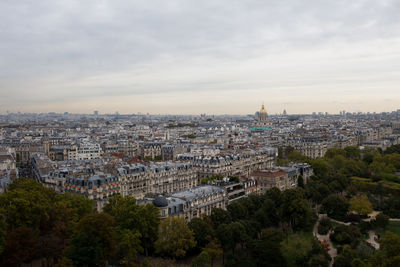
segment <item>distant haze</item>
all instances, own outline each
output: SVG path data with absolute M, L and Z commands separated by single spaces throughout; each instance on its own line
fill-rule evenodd
M 280 113 L 285 109 L 290 113 L 357 111 L 391 111 L 400 108 L 400 1 L 371 0 L 299 1 L 250 1 L 222 0 L 218 1 L 160 0 L 156 1 L 96 0 L 1 0 L 0 5 L 0 111 L 43 112 L 49 111 L 90 113 L 97 109 L 101 113 L 119 113 L 230 114 L 248 114 L 258 111 L 263 101 L 268 113 Z

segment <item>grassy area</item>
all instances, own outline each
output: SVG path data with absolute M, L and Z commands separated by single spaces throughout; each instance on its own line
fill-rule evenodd
M 296 259 L 300 259 L 305 257 L 312 249 L 312 244 L 313 232 L 297 232 L 297 233 L 289 235 L 287 239 L 283 240 L 281 244 L 282 246 L 281 248 L 282 254 L 285 258 L 288 266 L 293 267 L 297 266 L 296 263 Z
M 305 232 L 297 232 L 296 234 L 306 239 L 306 238 L 310 238 L 309 239 L 314 237 L 313 235 L 313 231 L 309 231 Z
M 388 225 L 385 230 L 381 231 L 383 230 L 376 231 L 377 234 L 380 235 L 381 238 L 385 236 L 386 232 L 388 232 L 389 231 L 394 233 L 400 235 L 400 222 L 394 221 L 390 221 Z
M 390 231 L 399 235 L 400 235 L 400 222 L 396 221 L 391 221 L 390 223 L 389 221 L 388 227 L 387 225 L 386 231 Z

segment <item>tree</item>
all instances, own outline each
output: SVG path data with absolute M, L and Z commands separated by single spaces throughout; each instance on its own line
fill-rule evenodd
M 392 196 L 385 200 L 384 199 L 383 208 L 383 212 L 392 218 L 400 218 L 400 197 L 398 196 L 392 195 Z
M 400 236 L 395 234 L 391 232 L 386 232 L 385 237 L 381 239 L 380 243 L 381 245 L 380 250 L 373 255 L 369 260 L 372 266 L 400 266 Z
M 303 192 L 305 191 L 300 188 L 290 189 L 283 191 L 282 196 L 282 202 L 281 209 L 282 219 L 289 223 L 290 225 L 295 231 L 306 228 L 311 223 L 313 216 L 313 212 L 309 206 L 309 204 L 303 197 Z
M 228 205 L 227 209 L 233 221 L 235 221 L 248 218 L 248 211 L 240 201 L 236 201 L 229 205 Z
M 386 215 L 382 213 L 379 213 L 376 217 L 374 221 L 374 223 L 375 227 L 383 229 L 385 229 L 389 222 L 389 217 Z
M 155 243 L 156 252 L 161 255 L 170 256 L 177 258 L 181 258 L 185 256 L 187 251 L 195 246 L 196 244 L 193 233 L 188 227 L 184 219 L 185 218 L 181 218 L 169 217 L 160 223 L 159 234 L 158 238 Z
M 193 260 L 191 266 L 194 267 L 207 267 L 211 266 L 211 258 L 209 254 L 205 251 L 203 251 Z
M 140 242 L 141 234 L 138 232 L 134 232 L 130 230 L 126 229 L 124 229 L 117 233 L 117 250 L 116 257 L 117 261 L 124 263 L 127 263 L 135 261 L 138 257 L 139 253 L 143 253 L 143 249 L 141 245 L 141 240 Z
M 208 254 L 211 258 L 211 266 L 213 266 L 213 263 L 214 259 L 215 259 L 223 254 L 223 252 L 221 248 L 221 246 L 216 238 L 214 238 L 209 241 L 209 243 L 203 249 L 203 251 L 207 252 Z
M 315 176 L 316 176 L 320 179 L 326 179 L 329 175 L 330 167 L 328 163 L 323 159 L 316 159 L 311 162 L 311 163 Z
M 387 165 L 391 165 L 395 167 L 396 169 L 400 169 L 400 154 L 396 154 L 398 153 L 394 154 L 391 154 L 384 156 L 384 161 Z
M 188 224 L 189 229 L 193 231 L 195 240 L 197 245 L 197 248 L 202 248 L 206 246 L 209 241 L 215 234 L 211 226 L 204 220 L 200 218 L 193 218 Z
M 381 241 L 381 249 L 386 252 L 385 253 L 387 257 L 391 258 L 400 256 L 400 235 L 397 235 L 389 231 L 388 231 L 385 236 Z
M 346 156 L 346 158 L 354 159 L 355 160 L 359 160 L 361 158 L 361 154 L 360 149 L 358 146 L 348 146 L 344 148 Z
M 142 237 L 141 236 L 142 243 L 147 255 L 148 251 L 154 249 L 154 243 L 158 237 L 160 221 L 160 212 L 158 208 L 152 204 L 145 204 L 147 205 L 140 206 L 138 216 L 142 219 L 140 224 L 137 230 L 141 233 Z
M 6 241 L 6 238 L 5 238 L 7 231 L 7 227 L 5 218 L 4 214 L 0 213 L 0 256 L 3 253 Z
M 351 264 L 353 260 L 356 256 L 354 252 L 349 245 L 344 245 L 340 251 L 340 252 L 335 258 L 335 267 L 344 267 L 351 266 Z
M 114 218 L 116 226 L 122 229 L 129 229 L 134 230 L 139 224 L 139 220 L 142 218 L 139 218 L 138 213 L 139 207 L 136 203 L 136 198 L 129 196 L 124 197 L 120 195 L 116 195 L 109 199 L 107 204 L 103 209 L 104 213 L 106 213 L 110 215 Z
M 68 257 L 73 261 L 75 265 L 80 266 L 92 265 L 93 263 L 103 265 L 112 257 L 116 249 L 115 242 L 115 237 L 114 220 L 110 215 L 103 213 L 97 214 L 90 214 L 84 217 L 78 224 L 76 228 L 76 232 L 72 240 L 71 245 L 67 250 Z
M 319 221 L 318 229 L 318 233 L 322 235 L 326 235 L 332 227 L 332 224 L 329 218 L 324 218 Z
M 139 232 L 141 235 L 141 243 L 147 254 L 153 247 L 153 245 L 158 236 L 158 228 L 160 221 L 160 214 L 158 208 L 151 204 L 140 206 L 136 204 L 136 198 L 129 196 L 124 197 L 117 195 L 109 199 L 109 203 L 103 208 L 104 212 L 111 215 L 115 219 L 116 225 L 121 231 L 125 229 L 132 231 L 132 233 Z
M 306 193 L 307 197 L 317 204 L 321 203 L 324 198 L 331 193 L 329 187 L 324 184 L 320 182 L 316 182 L 312 181 L 313 182 L 307 183 L 306 188 Z
M 363 195 L 359 196 L 357 196 L 353 197 L 350 201 L 350 205 L 349 210 L 352 211 L 353 211 L 361 215 L 366 215 L 372 212 L 373 211 L 371 202 L 368 200 L 367 196 Z
M 243 224 L 239 222 L 233 222 L 227 225 L 225 224 L 222 224 L 218 227 L 217 232 L 217 236 L 225 250 L 230 250 L 234 253 L 237 244 L 239 243 L 243 246 L 244 242 L 248 240 L 248 237 L 246 233 L 246 230 Z
M 302 175 L 301 174 L 298 178 L 297 183 L 298 187 L 303 188 L 304 188 L 304 179 Z
M 289 259 L 289 264 L 294 265 L 306 261 L 306 259 L 309 253 L 312 249 L 312 245 L 310 241 L 299 235 L 295 234 L 287 238 L 288 239 L 282 242 L 282 251 L 285 256 L 285 258 Z
M 379 176 L 385 173 L 393 173 L 397 170 L 396 169 L 392 164 L 386 164 L 381 154 L 377 153 L 378 154 L 375 154 L 373 161 L 369 166 L 369 168 L 370 172 L 374 175 Z
M 249 246 L 252 254 L 257 266 L 285 266 L 286 262 L 281 252 L 281 248 L 280 244 L 283 239 L 283 235 L 281 231 L 272 228 L 262 229 L 261 235 L 261 239 L 251 241 Z
M 331 240 L 339 244 L 357 244 L 361 236 L 361 233 L 358 227 L 351 225 L 347 226 L 345 225 L 337 225 L 333 230 L 333 234 L 331 234 Z
M 342 149 L 338 148 L 329 148 L 326 152 L 324 156 L 326 158 L 331 158 L 331 159 L 339 155 L 345 157 L 346 155 L 346 151 Z
M 24 226 L 35 229 L 39 228 L 41 223 L 47 222 L 50 217 L 49 213 L 52 209 L 52 204 L 54 201 L 56 195 L 54 191 L 44 187 L 39 183 L 31 179 L 20 178 L 9 185 L 8 192 L 0 195 L 0 207 L 6 215 L 6 223 L 10 229 Z
M 107 260 L 104 255 L 101 247 L 101 243 L 100 239 L 96 236 L 92 236 L 92 235 L 86 232 L 78 232 L 72 240 L 70 245 L 67 249 L 66 253 L 69 259 L 72 260 L 73 264 L 77 266 L 94 266 L 101 265 L 105 264 L 106 260 Z
M 322 213 L 326 213 L 329 217 L 334 218 L 332 219 L 343 220 L 344 219 L 347 213 L 349 205 L 344 199 L 336 195 L 330 195 L 327 197 L 322 201 L 321 210 Z
M 31 229 L 23 226 L 13 229 L 8 232 L 5 239 L 5 246 L 3 255 L 3 262 L 2 266 L 19 266 L 23 263 L 28 263 L 37 258 L 39 250 L 38 245 L 39 243 L 37 234 Z
M 266 199 L 262 205 L 259 210 L 257 210 L 254 217 L 255 217 L 263 228 L 267 227 L 278 226 L 280 222 L 280 218 L 279 211 L 277 208 L 275 203 L 270 199 Z
M 68 219 L 75 223 L 77 222 L 85 216 L 95 211 L 94 202 L 91 200 L 81 195 L 66 193 L 62 194 L 56 195 L 56 201 L 55 205 L 57 210 L 61 212 L 60 216 L 62 217 L 62 220 Z
M 228 211 L 218 208 L 216 208 L 211 211 L 211 215 L 210 216 L 214 226 L 214 229 L 218 229 L 218 227 L 222 224 L 229 224 L 232 220 L 230 215 Z

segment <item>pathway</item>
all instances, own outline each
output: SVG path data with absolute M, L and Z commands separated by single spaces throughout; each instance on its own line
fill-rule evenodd
M 334 247 L 330 239 L 330 235 L 331 231 L 329 231 L 327 235 L 322 235 L 318 234 L 318 228 L 319 222 L 322 218 L 327 217 L 326 214 L 319 214 L 318 217 L 318 219 L 313 229 L 313 235 L 317 238 L 319 242 L 321 242 L 325 240 L 327 241 L 329 245 L 329 249 L 328 254 L 330 255 L 331 259 L 329 266 L 332 267 L 334 263 L 334 259 L 337 255 L 337 249 L 335 248 Z
M 367 242 L 377 250 L 380 248 L 380 245 L 377 241 L 376 243 L 377 237 L 377 236 L 374 231 L 370 230 L 369 232 L 368 230 L 369 238 L 365 241 Z

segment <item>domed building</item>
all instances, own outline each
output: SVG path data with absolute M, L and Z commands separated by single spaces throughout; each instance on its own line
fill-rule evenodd
M 264 106 L 264 104 L 263 103 L 261 109 L 258 113 L 257 117 L 257 121 L 256 126 L 259 127 L 264 127 L 270 125 L 269 120 L 267 112 Z
M 164 196 L 160 195 L 156 197 L 153 201 L 153 203 L 156 207 L 163 208 L 168 206 L 168 201 Z

